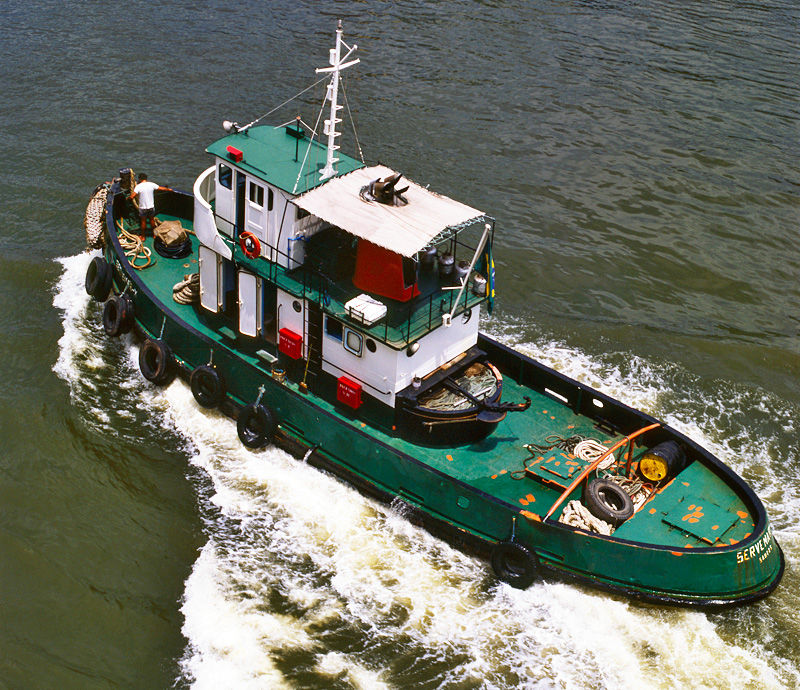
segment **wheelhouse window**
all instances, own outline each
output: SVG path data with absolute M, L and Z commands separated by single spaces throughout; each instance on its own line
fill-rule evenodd
M 272 211 L 273 210 L 274 202 L 274 195 L 272 187 L 268 187 L 268 211 Z
M 346 328 L 344 332 L 344 340 L 343 344 L 346 350 L 358 356 L 361 356 L 363 345 L 363 337 L 358 333 L 348 328 Z
M 232 185 L 233 173 L 232 168 L 224 164 L 220 164 L 218 167 L 218 180 L 220 185 L 228 189 L 232 189 Z
M 249 189 L 249 200 L 254 204 L 260 207 L 264 207 L 264 187 L 261 186 L 253 182 L 250 182 Z
M 343 342 L 343 336 L 344 328 L 342 323 L 330 317 L 326 316 L 325 319 L 325 334 L 329 337 L 340 342 Z

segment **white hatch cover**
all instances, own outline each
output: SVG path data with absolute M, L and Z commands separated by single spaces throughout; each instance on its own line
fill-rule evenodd
M 447 197 L 436 194 L 405 178 L 398 181 L 398 187 L 409 187 L 402 195 L 409 201 L 406 205 L 391 206 L 362 198 L 360 192 L 373 181 L 397 174 L 385 165 L 359 169 L 333 179 L 293 200 L 294 204 L 317 217 L 358 237 L 406 257 L 412 257 L 446 229 L 485 216 L 482 212 Z

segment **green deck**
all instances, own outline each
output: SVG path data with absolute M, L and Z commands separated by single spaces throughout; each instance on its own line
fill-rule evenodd
M 368 430 L 374 439 L 399 450 L 440 473 L 536 516 L 544 516 L 574 474 L 582 467 L 582 462 L 556 449 L 542 456 L 533 470 L 540 478 L 525 477 L 524 462 L 532 457 L 524 444 L 543 444 L 547 436 L 555 434 L 564 438 L 578 434 L 610 445 L 621 439 L 599 430 L 589 418 L 575 414 L 571 408 L 546 395 L 519 384 L 510 372 L 504 372 L 504 400 L 520 402 L 525 395 L 532 399 L 530 410 L 508 414 L 491 436 L 479 442 L 448 449 L 435 449 L 416 445 L 375 429 Z M 736 544 L 753 532 L 753 523 L 742 500 L 719 478 L 696 461 L 667 486 L 651 497 L 639 511 L 616 531 L 615 536 L 627 540 L 678 548 Z M 276 348 L 263 340 L 258 344 L 236 333 L 235 326 L 211 329 L 206 315 L 200 307 L 176 304 L 172 298 L 173 287 L 186 274 L 198 271 L 196 244 L 193 253 L 185 259 L 167 259 L 153 253 L 155 265 L 145 270 L 143 278 L 156 297 L 189 326 L 234 355 L 269 374 Z M 313 403 L 344 425 L 364 430 L 365 424 L 337 405 L 315 397 Z M 287 380 L 285 386 L 297 392 L 297 384 Z M 414 499 L 425 503 L 426 496 L 414 495 Z M 164 214 L 158 214 L 163 221 L 173 218 Z M 579 498 L 578 488 L 570 498 Z M 714 502 L 699 497 L 714 496 Z M 145 244 L 152 249 L 152 237 Z M 284 273 L 281 280 L 292 280 Z M 184 227 L 191 225 L 181 218 Z

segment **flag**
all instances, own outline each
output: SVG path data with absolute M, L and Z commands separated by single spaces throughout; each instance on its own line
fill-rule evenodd
M 486 243 L 479 262 L 478 271 L 487 279 L 487 313 L 491 314 L 494 306 L 495 290 L 495 268 L 492 253 L 491 241 L 487 239 Z

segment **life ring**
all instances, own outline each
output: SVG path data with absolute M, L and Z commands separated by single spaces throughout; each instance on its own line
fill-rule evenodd
M 270 442 L 274 436 L 277 426 L 273 414 L 266 405 L 252 403 L 243 408 L 239 414 L 237 421 L 237 432 L 242 444 L 251 449 L 262 448 Z
M 103 311 L 103 327 L 107 335 L 113 337 L 117 337 L 130 331 L 133 325 L 134 317 L 134 305 L 129 295 L 123 293 L 119 295 L 112 295 L 105 304 Z
M 89 264 L 85 278 L 85 291 L 98 302 L 105 302 L 111 289 L 113 274 L 111 267 L 105 259 L 99 256 L 95 256 Z
M 170 347 L 161 339 L 147 339 L 143 342 L 139 354 L 139 366 L 144 377 L 149 381 L 160 386 L 166 385 L 174 379 L 176 372 L 176 363 Z
M 246 257 L 253 259 L 258 258 L 261 254 L 260 240 L 251 232 L 245 232 L 240 235 L 239 240 L 240 246 Z
M 634 506 L 631 498 L 620 485 L 611 480 L 598 478 L 589 483 L 584 494 L 584 503 L 586 507 L 594 516 L 611 524 L 616 527 L 634 514 Z
M 226 391 L 224 380 L 213 365 L 200 365 L 192 373 L 190 379 L 190 385 L 193 396 L 200 406 L 207 408 L 215 408 L 219 406 L 224 399 Z
M 535 552 L 518 542 L 506 541 L 500 541 L 494 547 L 490 557 L 492 568 L 495 574 L 501 581 L 505 582 L 518 589 L 524 589 L 531 585 L 539 576 L 539 563 Z

